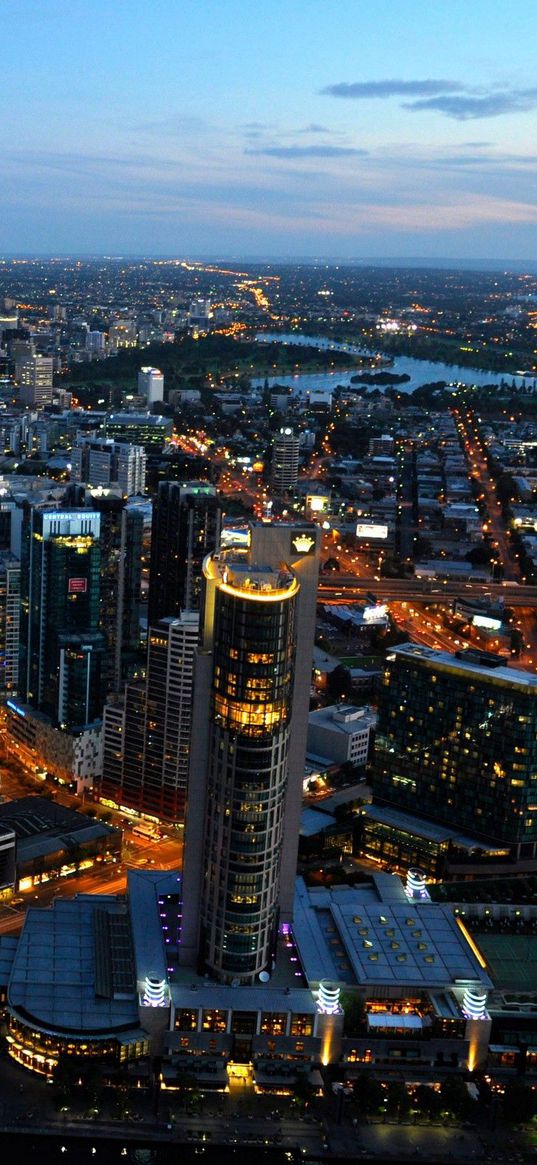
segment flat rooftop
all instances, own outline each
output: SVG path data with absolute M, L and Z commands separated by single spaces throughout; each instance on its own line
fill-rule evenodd
M 468 652 L 457 656 L 447 652 L 435 650 L 418 644 L 408 643 L 390 649 L 389 655 L 416 660 L 434 669 L 438 669 L 480 678 L 492 684 L 508 685 L 530 691 L 537 690 L 537 674 L 501 665 L 492 666 L 479 662 L 479 653 L 475 657 Z M 481 653 L 482 659 L 486 658 L 485 653 Z M 468 658 L 463 658 L 466 653 Z
M 77 849 L 79 844 L 118 833 L 114 827 L 100 821 L 94 821 L 85 814 L 56 803 L 38 795 L 30 795 L 0 805 L 0 831 L 4 829 L 12 830 L 16 836 L 17 863 L 27 862 L 62 850 Z
M 537 992 L 537 935 L 526 935 L 487 933 L 480 933 L 476 938 L 480 949 L 486 959 L 494 985 L 504 991 L 521 992 Z
M 301 878 L 297 880 L 293 933 L 309 984 L 326 978 L 351 985 L 411 988 L 423 990 L 454 987 L 457 980 L 479 981 L 490 987 L 491 982 L 449 907 L 428 901 L 409 901 L 400 879 L 393 875 L 374 874 L 370 883 L 353 887 L 307 888 Z
M 129 919 L 125 903 L 119 897 L 102 895 L 80 895 L 71 900 L 58 899 L 50 908 L 33 908 L 28 910 L 13 962 L 8 987 L 8 1003 L 24 1020 L 33 1019 L 40 1028 L 53 1032 L 85 1034 L 89 1037 L 109 1039 L 119 1030 L 139 1029 Z
M 380 806 L 373 803 L 364 808 L 365 815 L 372 820 L 394 828 L 401 832 L 441 844 L 446 843 L 450 841 L 464 849 L 471 850 L 478 849 L 486 852 L 497 853 L 498 845 L 488 845 L 481 840 L 456 832 L 456 828 L 433 823 L 403 812 L 389 806 Z
M 165 871 L 130 870 L 128 876 L 128 899 L 133 941 L 137 983 L 141 986 L 147 977 L 154 977 L 165 982 L 168 978 L 167 958 L 161 922 L 159 904 L 171 896 L 180 894 L 180 878 L 177 873 Z
M 341 705 L 333 705 L 310 712 L 308 722 L 312 726 L 324 728 L 347 737 L 370 729 L 376 724 L 377 716 L 369 707 L 360 707 L 339 704 Z

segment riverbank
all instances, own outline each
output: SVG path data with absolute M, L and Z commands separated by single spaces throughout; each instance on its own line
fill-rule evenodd
M 240 1161 L 242 1165 L 257 1165 L 260 1161 L 278 1165 L 299 1161 L 311 1165 L 317 1162 L 375 1161 L 379 1165 L 421 1160 L 431 1165 L 468 1165 L 480 1160 L 494 1165 L 497 1160 L 522 1165 L 536 1160 L 530 1134 L 507 1131 L 483 1132 L 475 1128 L 446 1123 L 422 1124 L 381 1120 L 359 1125 L 349 1121 L 339 1124 L 325 1122 L 321 1141 L 305 1118 L 296 1135 L 283 1136 L 279 1143 L 258 1118 L 245 1129 L 236 1124 L 225 1134 L 219 1134 L 204 1114 L 193 1119 L 190 1127 L 165 1125 L 134 1131 L 132 1125 L 108 1127 L 102 1122 L 86 1122 L 83 1127 L 67 1120 L 60 1126 L 45 1125 L 37 1129 L 28 1125 L 15 1131 L 9 1126 L 0 1126 L 4 1159 L 25 1161 L 35 1154 L 39 1156 L 40 1165 L 55 1165 L 59 1162 L 76 1161 L 77 1165 L 90 1161 L 100 1165 L 120 1165 L 126 1161 L 138 1165 L 177 1165 L 178 1155 L 188 1165 L 199 1162 L 200 1155 L 208 1165 Z

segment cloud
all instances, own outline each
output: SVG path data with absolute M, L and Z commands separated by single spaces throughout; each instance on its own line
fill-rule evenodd
M 257 148 L 245 148 L 245 154 L 270 156 L 282 159 L 323 158 L 335 158 L 351 156 L 368 156 L 368 151 L 360 148 L 326 145 L 296 146 L 265 146 Z
M 412 102 L 404 102 L 402 107 L 412 111 L 436 110 L 453 119 L 461 121 L 501 116 L 505 114 L 529 111 L 537 106 L 537 88 L 488 93 L 482 96 L 466 94 L 435 96 Z
M 448 93 L 465 92 L 466 86 L 458 82 L 448 80 L 434 79 L 413 80 L 391 79 L 391 80 L 356 82 L 352 83 L 340 82 L 325 87 L 320 92 L 324 95 L 356 100 L 374 98 L 388 98 L 394 96 L 412 96 L 424 97 Z
M 297 133 L 304 134 L 310 134 L 308 133 L 316 134 L 321 133 L 330 134 L 332 131 L 327 127 L 323 125 L 313 122 L 298 130 L 297 129 Z
M 526 112 L 537 107 L 537 87 L 518 89 L 484 88 L 474 88 L 466 84 L 451 80 L 426 78 L 413 80 L 393 79 L 374 81 L 334 83 L 322 89 L 321 94 L 350 100 L 385 99 L 396 97 L 415 97 L 416 100 L 401 102 L 401 108 L 414 112 L 436 111 L 451 119 L 462 121 L 491 118 L 513 113 Z

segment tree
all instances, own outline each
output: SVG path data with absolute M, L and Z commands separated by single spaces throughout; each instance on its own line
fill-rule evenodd
M 307 1075 L 303 1074 L 297 1074 L 292 1085 L 293 1090 L 294 1100 L 298 1107 L 306 1108 L 315 1095 L 315 1088 Z
M 483 565 L 487 565 L 490 563 L 491 553 L 490 548 L 484 543 L 483 543 L 472 548 L 465 556 L 466 560 L 475 566 Z
M 340 565 L 339 560 L 333 557 L 329 557 L 324 564 L 324 570 L 331 571 L 340 571 Z
M 470 1116 L 476 1102 L 470 1097 L 465 1081 L 462 1076 L 454 1075 L 446 1078 L 442 1083 L 440 1092 L 442 1104 L 442 1107 L 453 1113 L 453 1115 L 460 1119 L 464 1119 Z
M 357 1035 L 362 1032 L 365 1018 L 365 1007 L 363 997 L 354 993 L 347 992 L 342 994 L 340 1000 L 344 1015 L 344 1036 Z
M 342 700 L 352 698 L 353 693 L 352 682 L 352 678 L 349 670 L 344 665 L 339 665 L 327 675 L 327 692 L 332 698 Z
M 399 1120 L 408 1115 L 411 1106 L 410 1097 L 404 1084 L 399 1081 L 390 1081 L 388 1085 L 387 1102 L 387 1112 L 391 1115 L 397 1116 Z
M 359 1111 L 366 1114 L 377 1112 L 382 1108 L 384 1100 L 384 1091 L 381 1086 L 380 1082 L 367 1074 L 363 1073 L 354 1081 L 353 1088 L 354 1097 L 356 1105 Z
M 416 1108 L 422 1113 L 432 1118 L 438 1116 L 441 1110 L 441 1098 L 439 1092 L 432 1088 L 424 1084 L 419 1084 L 415 1091 L 414 1099 Z
M 537 1094 L 530 1088 L 518 1081 L 512 1081 L 507 1085 L 503 1100 L 504 1118 L 511 1123 L 524 1123 L 531 1120 L 537 1113 Z

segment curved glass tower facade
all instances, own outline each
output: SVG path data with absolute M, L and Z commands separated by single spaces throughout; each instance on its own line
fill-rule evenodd
M 280 869 L 288 770 L 288 744 L 294 678 L 296 599 L 300 587 L 292 572 L 227 562 L 224 554 L 206 559 L 204 572 L 209 602 L 205 602 L 212 621 L 213 660 L 211 685 L 204 871 L 201 899 L 201 962 L 204 967 L 222 981 L 249 983 L 272 964 L 277 930 Z

